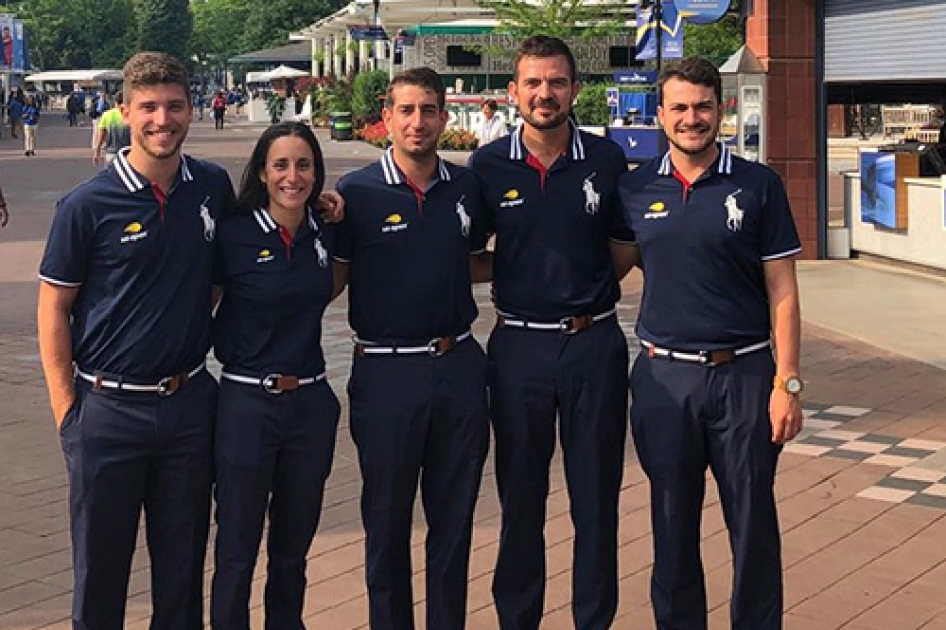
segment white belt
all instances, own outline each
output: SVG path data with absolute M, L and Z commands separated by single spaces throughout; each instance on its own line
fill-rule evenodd
M 267 393 L 278 394 L 288 391 L 293 391 L 299 387 L 310 385 L 323 380 L 327 377 L 325 372 L 313 377 L 299 377 L 275 373 L 267 375 L 261 378 L 239 375 L 223 371 L 220 377 L 234 382 L 262 387 Z
M 593 324 L 614 316 L 617 308 L 613 308 L 605 312 L 595 315 L 585 315 L 565 317 L 556 322 L 535 322 L 522 319 L 497 311 L 498 319 L 500 326 L 508 326 L 534 330 L 559 331 L 565 334 L 574 334 L 588 328 Z
M 203 362 L 188 373 L 164 377 L 154 384 L 138 384 L 127 382 L 123 380 L 113 380 L 105 377 L 101 374 L 92 374 L 76 369 L 76 374 L 81 378 L 93 384 L 93 389 L 110 389 L 122 391 L 145 393 L 156 393 L 162 396 L 170 396 L 180 389 L 187 381 L 205 369 L 205 363 Z
M 467 331 L 454 337 L 449 336 L 433 338 L 424 346 L 384 346 L 353 337 L 357 354 L 361 355 L 374 354 L 427 354 L 438 357 L 450 351 L 458 344 L 471 336 L 471 331 Z
M 732 361 L 735 357 L 759 351 L 771 347 L 771 341 L 768 340 L 740 348 L 725 350 L 716 350 L 692 352 L 688 351 L 679 351 L 658 347 L 646 340 L 640 340 L 641 345 L 646 349 L 648 356 L 697 363 L 707 366 L 721 365 Z

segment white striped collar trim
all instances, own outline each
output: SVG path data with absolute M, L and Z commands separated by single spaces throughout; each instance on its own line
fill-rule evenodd
M 728 175 L 732 175 L 732 153 L 725 143 L 717 142 L 719 149 L 716 172 L 719 174 Z M 668 176 L 672 175 L 674 170 L 669 149 L 662 158 L 658 170 L 658 175 Z
M 128 160 L 127 156 L 130 151 L 130 147 L 126 147 L 119 150 L 115 160 L 113 161 L 114 167 L 119 177 L 129 192 L 137 192 L 146 188 L 150 187 L 150 182 L 145 181 L 134 169 Z M 194 177 L 189 167 L 186 157 L 182 154 L 180 172 L 182 180 L 186 182 L 193 181 Z
M 279 229 L 279 225 L 268 211 L 264 207 L 253 212 L 254 217 L 264 233 L 269 233 Z M 311 207 L 307 205 L 307 222 L 312 231 L 317 234 L 321 232 L 315 218 Z
M 522 139 L 522 135 L 524 124 L 521 122 L 514 130 L 511 136 L 509 159 L 519 161 L 525 160 L 528 153 Z M 569 118 L 568 123 L 571 129 L 571 142 L 570 144 L 571 156 L 573 160 L 584 160 L 586 156 L 584 147 L 579 130 L 573 121 Z
M 404 177 L 395 162 L 393 155 L 393 147 L 389 147 L 381 157 L 380 162 L 385 181 L 389 185 L 398 185 L 406 183 L 406 177 Z M 445 161 L 438 154 L 438 165 L 437 169 L 440 181 L 450 181 L 451 177 Z

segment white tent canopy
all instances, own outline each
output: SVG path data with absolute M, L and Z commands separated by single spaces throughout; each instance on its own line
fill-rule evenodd
M 285 65 L 281 65 L 272 70 L 260 73 L 256 73 L 255 79 L 258 81 L 268 81 L 280 79 L 289 79 L 310 76 L 309 72 L 299 70 Z
M 46 82 L 88 82 L 112 80 L 122 80 L 123 74 L 121 70 L 98 69 L 91 69 L 87 70 L 57 70 L 47 71 L 31 74 L 25 78 L 26 81 L 39 83 Z

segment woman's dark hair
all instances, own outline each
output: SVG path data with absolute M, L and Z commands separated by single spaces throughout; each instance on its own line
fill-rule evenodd
M 319 195 L 325 185 L 325 169 L 323 155 L 319 144 L 311 129 L 302 122 L 283 122 L 272 125 L 262 133 L 255 146 L 244 172 L 238 197 L 236 212 L 240 214 L 249 214 L 258 209 L 268 207 L 270 200 L 266 186 L 259 177 L 265 169 L 266 162 L 270 148 L 277 139 L 288 136 L 294 136 L 303 139 L 312 150 L 315 179 L 312 192 L 306 202 L 314 209 Z

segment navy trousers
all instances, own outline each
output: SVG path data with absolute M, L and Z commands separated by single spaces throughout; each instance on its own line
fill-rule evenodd
M 774 373 L 772 353 L 761 351 L 736 358 L 734 362 L 714 367 L 639 355 L 631 374 L 631 426 L 640 462 L 650 482 L 655 559 L 650 591 L 658 630 L 706 630 L 707 608 L 703 569 L 700 556 L 700 525 L 707 465 L 716 479 L 733 555 L 734 579 L 730 610 L 733 630 L 779 630 L 782 626 L 782 579 L 779 532 L 773 487 L 780 446 L 772 443 L 768 407 Z
M 426 355 L 372 355 L 355 358 L 349 388 L 352 435 L 357 448 L 363 481 L 361 507 L 366 536 L 366 576 L 369 599 L 369 617 L 371 630 L 412 630 L 414 626 L 410 545 L 413 508 L 419 482 L 428 529 L 426 539 L 426 627 L 432 630 L 462 630 L 465 626 L 472 519 L 489 441 L 486 383 L 486 357 L 478 343 L 471 338 L 439 358 Z
M 268 630 L 305 630 L 302 618 L 306 584 L 306 558 L 320 519 L 324 487 L 332 467 L 340 404 L 327 382 L 323 381 L 278 394 L 267 393 L 260 387 L 223 380 L 220 389 L 215 445 L 217 533 L 211 603 L 211 620 L 214 630 L 248 630 L 251 585 L 267 510 L 269 515 L 267 580 L 264 594 L 265 626 Z
M 203 370 L 171 396 L 92 389 L 90 384 L 79 378 L 76 383 L 77 402 L 61 424 L 61 438 L 70 484 L 70 510 L 74 568 L 73 629 L 78 630 L 119 630 L 123 629 L 129 575 L 142 506 L 145 514 L 147 544 L 151 560 L 152 630 L 197 630 L 203 628 L 202 599 L 203 570 L 208 530 L 213 469 L 213 423 L 217 390 L 216 380 Z
M 618 501 L 622 476 L 627 425 L 627 342 L 615 318 L 609 318 L 575 335 L 504 327 L 495 329 L 489 342 L 491 413 L 496 443 L 496 473 L 502 509 L 502 529 L 493 585 L 493 593 L 502 630 L 537 630 L 542 617 L 546 576 L 544 531 L 551 459 L 555 448 L 557 417 L 575 536 L 573 571 L 573 616 L 577 630 L 603 630 L 610 627 L 617 608 L 617 547 Z

